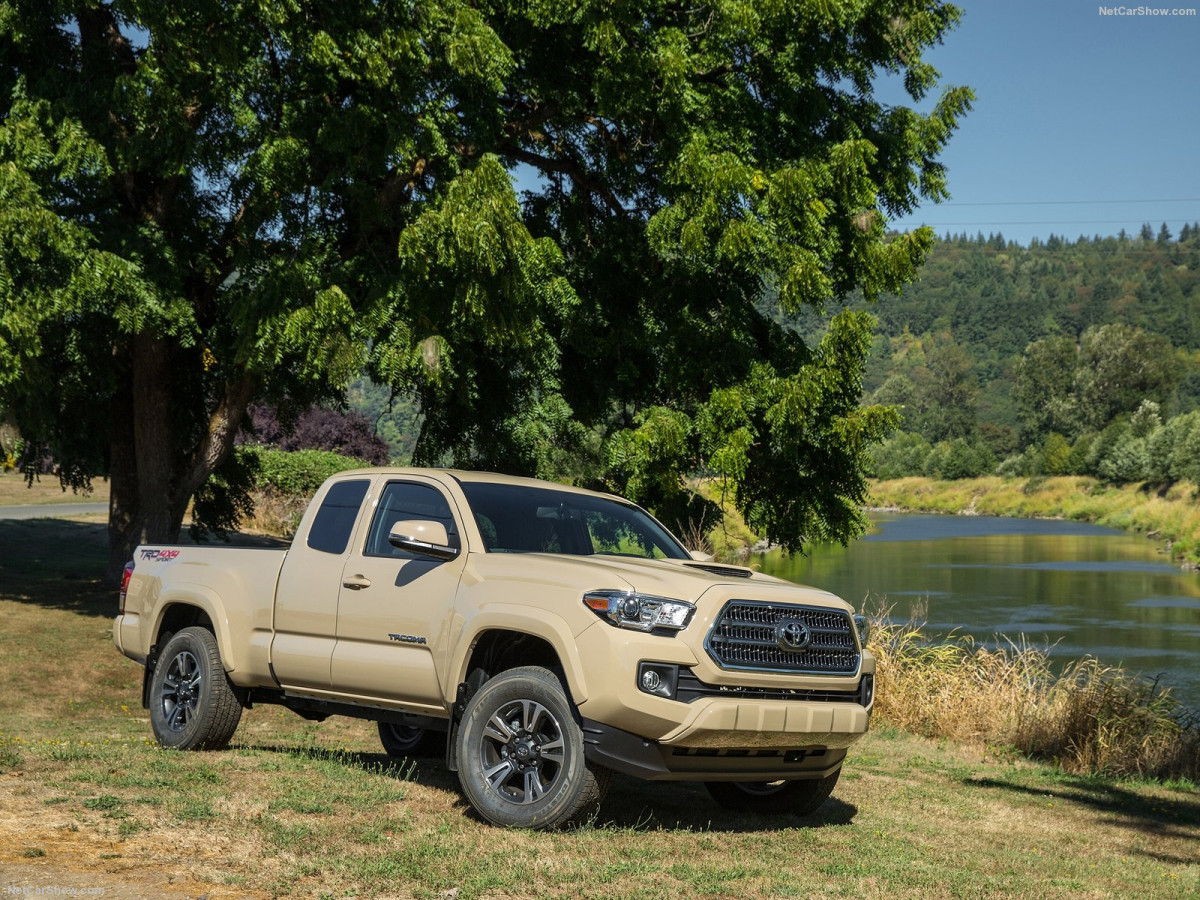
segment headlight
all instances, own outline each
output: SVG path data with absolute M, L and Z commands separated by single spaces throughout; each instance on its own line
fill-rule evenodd
M 865 616 L 861 615 L 854 615 L 853 620 L 859 635 L 860 643 L 862 647 L 866 647 L 870 631 L 869 622 Z
M 685 628 L 695 610 L 695 606 L 687 602 L 645 595 L 637 593 L 612 590 L 597 590 L 583 595 L 583 604 L 615 626 L 648 632 L 660 629 L 678 631 Z

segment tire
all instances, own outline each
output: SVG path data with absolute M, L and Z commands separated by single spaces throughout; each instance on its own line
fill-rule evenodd
M 377 722 L 381 744 L 389 757 L 404 758 L 437 756 L 444 753 L 446 738 L 445 732 L 425 729 L 419 726 L 381 722 Z
M 153 733 L 160 746 L 182 750 L 218 750 L 227 746 L 239 723 L 242 709 L 225 672 L 214 635 L 203 627 L 188 627 L 174 635 L 160 654 L 152 678 L 150 693 L 150 716 Z
M 838 781 L 841 767 L 836 771 L 822 779 L 767 782 L 706 782 L 705 786 L 714 800 L 721 806 L 732 810 L 770 815 L 791 814 L 801 816 L 809 815 L 817 811 L 831 795 Z
M 461 787 L 472 806 L 487 822 L 508 827 L 543 828 L 559 826 L 586 818 L 600 803 L 612 772 L 586 763 L 583 736 L 561 682 L 548 670 L 540 667 L 522 667 L 505 671 L 484 684 L 468 702 L 459 727 L 456 747 Z

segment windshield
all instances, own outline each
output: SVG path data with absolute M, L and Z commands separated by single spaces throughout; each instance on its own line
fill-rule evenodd
M 654 559 L 690 559 L 687 550 L 646 512 L 632 504 L 599 496 L 519 485 L 478 482 L 465 482 L 462 487 L 489 552 L 589 555 L 602 554 Z

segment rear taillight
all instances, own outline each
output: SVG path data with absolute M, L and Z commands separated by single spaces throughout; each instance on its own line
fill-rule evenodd
M 130 561 L 125 564 L 120 588 L 119 599 L 119 611 L 122 616 L 125 611 L 125 604 L 129 585 L 134 569 L 134 562 Z

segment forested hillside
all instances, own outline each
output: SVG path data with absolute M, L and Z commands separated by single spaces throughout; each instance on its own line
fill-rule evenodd
M 1142 438 L 1200 404 L 1200 225 L 1185 225 L 1178 236 L 1146 225 L 1139 235 L 1070 240 L 1055 236 L 1022 248 L 999 235 L 945 236 L 934 247 L 918 281 L 896 297 L 885 297 L 871 308 L 879 324 L 865 384 L 867 398 L 903 406 L 903 433 L 892 438 L 876 456 L 880 475 L 929 474 L 950 477 L 988 472 L 1006 460 L 1012 474 L 1089 473 L 1109 477 L 1098 454 L 1117 442 L 1144 403 L 1143 416 L 1134 426 Z M 1137 449 L 1126 473 L 1151 478 Z M 1093 446 L 1102 434 L 1105 447 Z

